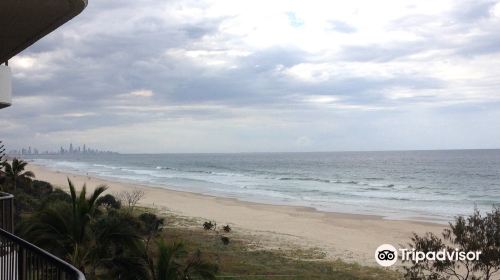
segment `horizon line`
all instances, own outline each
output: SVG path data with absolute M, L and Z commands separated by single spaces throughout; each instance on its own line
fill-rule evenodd
M 313 151 L 263 151 L 241 152 L 161 152 L 157 153 L 145 152 L 112 152 L 112 154 L 129 155 L 151 155 L 174 154 L 274 154 L 297 153 L 352 153 L 375 152 L 422 152 L 445 151 L 481 151 L 500 150 L 500 148 L 454 148 L 450 149 L 405 149 L 383 150 L 333 150 L 327 151 L 323 150 Z M 61 155 L 58 153 L 53 153 L 45 154 L 41 153 L 40 155 Z M 34 154 L 24 154 L 27 155 L 36 155 Z M 76 154 L 79 155 L 86 155 L 84 154 Z M 14 154 L 7 154 L 10 155 L 16 155 Z M 67 155 L 72 155 L 70 154 L 64 154 Z

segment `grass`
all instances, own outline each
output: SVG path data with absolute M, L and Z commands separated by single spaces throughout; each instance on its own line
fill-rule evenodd
M 401 279 L 401 275 L 395 271 L 381 268 L 364 266 L 357 264 L 346 263 L 340 260 L 333 261 L 325 259 L 325 254 L 319 249 L 294 249 L 290 248 L 268 249 L 255 246 L 254 237 L 236 232 L 227 233 L 203 230 L 202 225 L 203 221 L 161 211 L 160 215 L 165 217 L 167 226 L 161 233 L 166 240 L 182 240 L 189 250 L 193 251 L 199 248 L 204 256 L 216 262 L 219 266 L 220 273 L 218 278 L 223 279 L 325 279 Z M 229 237 L 231 241 L 229 245 L 223 245 L 220 239 L 221 235 Z

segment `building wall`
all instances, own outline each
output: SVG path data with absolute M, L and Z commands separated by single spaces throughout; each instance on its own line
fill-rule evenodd
M 11 83 L 12 75 L 9 67 L 4 65 L 0 65 L 0 109 L 11 105 L 11 100 L 12 86 Z

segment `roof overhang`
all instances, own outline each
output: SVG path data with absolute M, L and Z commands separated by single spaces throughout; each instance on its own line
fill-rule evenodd
M 87 4 L 87 0 L 0 0 L 0 64 L 5 62 L 43 37 L 56 29 L 83 11 Z

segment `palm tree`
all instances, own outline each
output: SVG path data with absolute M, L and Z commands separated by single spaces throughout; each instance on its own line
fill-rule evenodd
M 107 270 L 106 279 L 110 277 L 113 279 L 149 280 L 146 261 L 143 257 L 144 245 L 138 233 L 137 225 L 132 222 L 134 218 L 131 214 L 126 211 L 119 211 L 111 210 L 107 215 L 103 215 L 92 224 L 92 230 L 94 241 L 93 247 L 90 258 L 91 262 L 90 267 L 91 267 L 90 276 L 95 277 L 99 268 L 104 268 Z
M 71 200 L 69 204 L 63 201 L 51 204 L 39 212 L 26 222 L 22 228 L 26 238 L 37 244 L 43 245 L 43 247 L 50 249 L 55 253 L 63 257 L 84 272 L 86 265 L 90 262 L 91 252 L 95 243 L 90 225 L 95 220 L 99 213 L 96 201 L 99 197 L 108 187 L 99 185 L 87 199 L 86 193 L 86 188 L 85 184 L 78 196 L 72 182 L 68 179 Z
M 14 191 L 17 187 L 17 183 L 18 179 L 31 179 L 35 177 L 35 174 L 31 171 L 24 171 L 26 166 L 28 163 L 22 160 L 20 160 L 16 158 L 15 157 L 12 161 L 12 165 L 7 162 L 3 162 L 2 164 L 4 168 L 5 176 L 12 181 Z
M 106 190 L 106 186 L 98 186 L 88 197 L 85 184 L 78 195 L 72 182 L 68 179 L 70 194 L 68 200 L 62 199 L 49 203 L 36 214 L 29 219 L 25 220 L 21 227 L 21 234 L 24 234 L 25 238 L 65 259 L 84 273 L 88 279 L 98 279 L 99 274 L 106 273 L 107 278 L 112 275 L 113 279 L 134 280 L 148 279 L 149 274 L 143 257 L 144 247 L 139 235 L 137 227 L 132 221 L 133 219 L 129 213 L 112 209 L 105 212 L 99 208 L 99 199 Z
M 72 211 L 72 218 L 70 221 L 70 230 L 69 232 L 71 237 L 74 241 L 73 252 L 69 254 L 71 262 L 83 269 L 88 252 L 85 252 L 89 249 L 84 246 L 93 240 L 90 239 L 89 227 L 90 223 L 96 216 L 99 213 L 97 207 L 97 200 L 102 193 L 106 191 L 107 187 L 103 185 L 97 187 L 88 199 L 86 196 L 86 187 L 85 183 L 79 195 L 77 195 L 75 188 L 71 181 L 68 177 L 68 182 L 70 190 Z
M 158 248 L 159 254 L 155 269 L 153 276 L 155 280 L 181 280 L 198 278 L 211 280 L 216 279 L 215 275 L 219 268 L 214 264 L 204 261 L 201 256 L 201 253 L 198 249 L 194 255 L 186 259 L 185 257 L 187 253 L 183 244 L 178 242 L 167 244 L 162 240 L 158 242 Z

